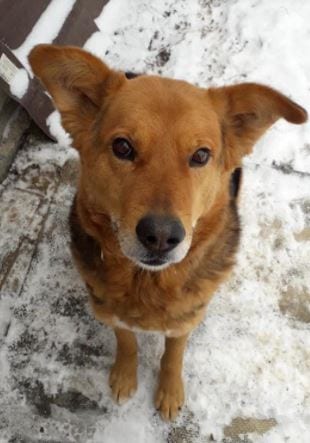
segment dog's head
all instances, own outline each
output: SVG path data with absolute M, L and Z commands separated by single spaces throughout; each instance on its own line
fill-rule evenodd
M 101 61 L 92 55 L 78 48 L 47 45 L 38 45 L 31 53 L 29 58 L 33 71 L 41 80 L 51 95 L 61 115 L 63 125 L 73 138 L 73 144 L 80 153 L 82 169 L 81 186 L 92 217 L 108 216 L 116 228 L 119 242 L 123 253 L 137 264 L 148 269 L 158 270 L 184 259 L 190 247 L 197 222 L 208 214 L 228 192 L 230 174 L 241 162 L 243 156 L 250 153 L 255 142 L 275 121 L 282 117 L 292 123 L 301 124 L 308 118 L 305 110 L 283 95 L 271 88 L 255 84 L 243 84 L 220 88 L 202 89 L 181 81 L 153 76 L 141 76 L 128 80 L 124 74 L 110 69 Z

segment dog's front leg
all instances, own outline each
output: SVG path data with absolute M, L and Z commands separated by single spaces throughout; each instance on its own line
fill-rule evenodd
M 176 417 L 184 402 L 184 390 L 182 376 L 183 356 L 188 336 L 188 334 L 180 337 L 166 337 L 165 350 L 161 360 L 161 366 L 159 378 L 159 384 L 156 392 L 155 401 L 155 406 L 160 412 L 163 419 L 167 420 L 171 420 Z
M 117 340 L 117 349 L 115 362 L 110 372 L 109 383 L 111 387 L 113 396 L 116 402 L 120 404 L 124 402 L 134 394 L 137 388 L 137 342 L 134 333 L 128 330 L 119 328 L 115 328 L 114 330 Z

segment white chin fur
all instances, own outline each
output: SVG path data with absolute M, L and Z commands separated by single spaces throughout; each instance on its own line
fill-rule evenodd
M 187 254 L 191 244 L 191 239 L 186 239 L 180 244 L 172 251 L 168 254 L 166 262 L 160 265 L 149 265 L 140 261 L 146 259 L 147 253 L 144 249 L 139 243 L 135 241 L 131 242 L 129 237 L 124 237 L 120 239 L 120 243 L 121 249 L 124 255 L 138 266 L 143 269 L 150 271 L 157 272 L 162 270 L 168 267 L 173 264 L 177 263 L 183 260 Z
M 154 266 L 152 265 L 148 265 L 135 259 L 132 259 L 131 257 L 131 259 L 136 265 L 145 270 L 151 271 L 154 272 L 160 271 L 164 269 L 165 269 L 172 264 L 173 264 L 172 262 L 168 262 L 164 263 L 161 265 Z

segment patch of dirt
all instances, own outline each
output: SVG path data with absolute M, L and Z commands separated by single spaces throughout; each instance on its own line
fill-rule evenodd
M 299 321 L 306 323 L 310 323 L 310 294 L 305 287 L 301 290 L 298 290 L 290 286 L 283 292 L 279 304 L 280 309 L 283 314 L 288 315 Z
M 25 379 L 20 383 L 18 387 L 21 393 L 25 395 L 27 402 L 35 407 L 38 414 L 47 419 L 51 414 L 51 409 L 52 405 L 67 409 L 72 413 L 86 411 L 99 412 L 97 413 L 103 414 L 107 412 L 106 407 L 99 408 L 98 404 L 81 393 L 76 391 L 59 392 L 54 395 L 50 395 L 45 392 L 43 384 L 39 380 Z
M 306 228 L 299 232 L 294 234 L 295 239 L 299 242 L 308 241 L 310 241 L 310 227 L 306 227 Z
M 70 347 L 67 343 L 64 344 L 57 357 L 57 361 L 62 362 L 65 366 L 72 365 L 76 367 L 94 367 L 94 359 L 102 357 L 107 356 L 107 352 L 104 350 L 103 346 L 89 345 L 75 341 Z
M 171 54 L 171 52 L 169 48 L 167 46 L 166 48 L 162 48 L 159 52 L 156 57 L 156 64 L 158 67 L 162 67 L 163 66 L 169 61 Z
M 189 443 L 196 442 L 199 435 L 199 426 L 194 421 L 194 417 L 192 413 L 189 413 L 185 420 L 185 424 L 178 426 L 173 426 L 168 435 L 167 439 L 167 443 Z
M 271 429 L 277 424 L 275 419 L 271 418 L 270 419 L 266 419 L 246 418 L 238 417 L 233 419 L 230 425 L 225 427 L 224 432 L 225 438 L 223 443 L 239 443 L 239 441 L 245 443 L 249 443 L 252 441 L 248 439 L 247 434 L 256 433 L 261 435 L 267 432 Z

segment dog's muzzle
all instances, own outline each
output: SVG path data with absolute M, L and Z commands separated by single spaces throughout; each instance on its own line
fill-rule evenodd
M 136 234 L 138 239 L 148 253 L 148 257 L 142 262 L 148 265 L 154 266 L 163 264 L 166 260 L 167 255 L 183 241 L 185 237 L 185 230 L 182 224 L 178 219 L 169 216 L 149 215 L 142 218 L 138 223 L 136 227 Z
M 184 241 L 186 233 L 184 228 L 180 220 L 174 217 L 163 215 L 148 215 L 142 218 L 141 218 L 136 227 L 136 235 L 138 242 L 138 248 L 140 252 L 138 255 L 137 260 L 141 266 L 147 269 L 158 270 L 163 268 L 174 262 L 179 262 L 180 252 L 183 257 L 182 251 L 184 248 L 179 249 L 182 242 Z
M 191 239 L 186 237 L 186 232 L 180 220 L 175 217 L 164 215 L 147 215 L 140 219 L 136 226 L 134 237 L 127 231 L 120 232 L 119 239 L 121 248 L 124 255 L 140 267 L 147 270 L 155 271 L 159 271 L 167 267 L 172 264 L 180 262 L 186 255 L 190 247 Z

